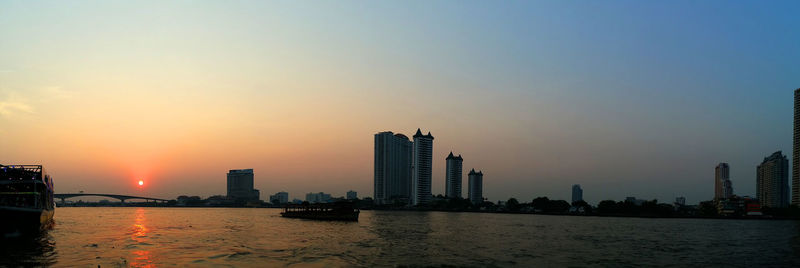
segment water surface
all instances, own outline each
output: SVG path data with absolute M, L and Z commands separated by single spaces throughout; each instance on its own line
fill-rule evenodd
M 529 266 L 718 266 L 724 264 L 739 266 L 800 266 L 800 224 L 796 221 L 616 218 L 472 213 L 373 211 L 362 211 L 359 222 L 325 222 L 280 218 L 278 209 L 232 208 L 57 208 L 55 228 L 40 237 L 2 241 L 0 265 L 50 265 L 58 267 L 98 267 L 226 266 L 243 267 L 289 266 L 457 266 L 489 267 Z

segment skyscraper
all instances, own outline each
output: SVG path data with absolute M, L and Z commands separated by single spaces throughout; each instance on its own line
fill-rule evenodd
M 572 203 L 583 200 L 583 195 L 582 197 L 583 192 L 581 186 L 578 184 L 576 184 L 572 186 Z
M 461 198 L 462 190 L 462 168 L 463 158 L 459 155 L 455 157 L 451 151 L 446 160 L 446 167 L 445 196 L 450 198 L 454 198 L 456 197 Z
M 412 170 L 412 187 L 411 204 L 414 205 L 424 204 L 429 202 L 431 198 L 431 182 L 433 143 L 434 138 L 429 131 L 427 135 L 423 135 L 419 128 L 413 137 Z
M 791 201 L 792 205 L 800 206 L 800 87 L 794 91 L 794 106 L 793 147 L 792 170 Z
M 761 206 L 775 208 L 784 208 L 788 206 L 789 202 L 789 189 L 788 182 L 789 166 L 787 157 L 783 155 L 781 151 L 778 151 L 765 158 L 763 162 L 757 166 L 757 197 Z
M 730 166 L 726 163 L 719 163 L 715 168 L 715 192 L 714 199 L 727 199 L 732 197 L 733 193 L 732 187 L 732 183 L 729 178 L 730 176 Z
M 255 201 L 259 200 L 260 195 L 258 190 L 254 188 L 254 176 L 253 169 L 240 169 L 238 170 L 230 170 L 227 174 L 227 197 L 234 199 L 240 202 Z
M 481 171 L 477 172 L 473 169 L 468 173 L 468 197 L 470 201 L 474 204 L 481 204 L 483 201 L 483 186 L 482 182 L 483 174 Z
M 411 188 L 412 142 L 403 134 L 395 134 L 391 132 L 381 132 L 375 134 L 374 155 L 374 199 L 377 204 L 390 204 L 397 200 L 408 204 L 411 194 Z

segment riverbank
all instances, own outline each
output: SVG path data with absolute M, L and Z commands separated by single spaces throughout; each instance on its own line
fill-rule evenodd
M 800 220 L 800 217 L 786 217 L 769 215 L 755 216 L 709 216 L 677 215 L 664 216 L 651 214 L 624 214 L 618 213 L 614 214 L 594 213 L 579 214 L 575 213 L 557 213 L 535 212 L 511 211 L 497 211 L 475 210 L 450 210 L 436 209 L 414 208 L 362 208 L 362 210 L 389 211 L 428 211 L 443 212 L 466 213 L 479 213 L 502 214 L 536 215 L 559 216 L 590 217 L 603 217 L 626 218 L 658 218 L 691 219 L 724 219 L 747 220 Z

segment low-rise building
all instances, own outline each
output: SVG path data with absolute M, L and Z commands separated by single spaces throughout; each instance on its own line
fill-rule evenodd
M 357 192 L 351 190 L 346 193 L 346 198 L 349 200 L 353 200 L 358 199 L 357 194 Z
M 306 194 L 306 201 L 310 203 L 327 203 L 331 201 L 331 196 L 332 195 L 321 192 L 317 193 L 310 193 Z
M 277 193 L 269 196 L 269 202 L 273 204 L 284 204 L 288 203 L 289 199 L 289 194 L 286 192 L 279 192 Z
M 675 204 L 680 206 L 684 206 L 686 205 L 686 201 L 685 197 L 677 197 L 675 201 Z

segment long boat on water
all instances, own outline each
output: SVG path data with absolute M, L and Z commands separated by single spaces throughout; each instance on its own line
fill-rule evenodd
M 0 165 L 0 232 L 9 233 L 20 231 L 41 230 L 50 227 L 53 221 L 55 206 L 53 197 L 54 191 L 53 178 L 47 174 L 41 165 Z
M 287 204 L 280 216 L 291 218 L 299 218 L 317 220 L 355 221 L 358 221 L 358 216 L 360 212 L 353 202 L 345 201 L 338 201 L 340 202 L 328 203 L 319 203 L 309 204 L 307 201 L 302 204 Z

